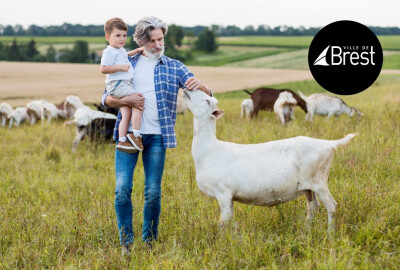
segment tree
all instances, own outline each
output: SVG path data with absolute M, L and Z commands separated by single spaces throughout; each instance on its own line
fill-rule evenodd
M 68 63 L 73 61 L 71 61 L 72 56 L 71 55 L 71 51 L 69 49 L 65 48 L 60 50 L 59 50 L 55 57 L 56 62 Z
M 5 59 L 4 54 L 5 47 L 1 42 L 0 44 L 0 61 Z
M 46 57 L 46 61 L 50 62 L 54 62 L 56 61 L 55 57 L 56 55 L 56 51 L 52 45 L 50 45 L 47 49 L 45 57 Z
M 207 28 L 204 28 L 202 32 L 199 35 L 197 40 L 196 41 L 195 46 L 196 44 L 196 49 L 202 51 L 209 53 L 211 53 L 217 50 L 218 48 L 218 46 L 216 42 L 216 37 L 213 31 Z
M 18 24 L 14 26 L 14 29 L 15 35 L 22 36 L 26 35 L 26 31 L 24 29 L 22 25 Z
M 186 31 L 185 35 L 187 39 L 188 45 L 192 48 L 194 47 L 195 39 L 194 34 L 192 30 L 187 30 L 189 31 Z
M 9 50 L 7 50 L 5 55 L 5 59 L 9 61 L 18 61 L 22 60 L 22 57 L 20 53 L 19 47 L 17 43 L 15 38 L 14 38 L 11 46 L 7 48 Z
M 15 34 L 13 27 L 11 25 L 7 25 L 4 29 L 3 31 L 3 35 L 6 36 L 14 36 Z
M 71 62 L 74 63 L 85 63 L 89 61 L 89 51 L 88 44 L 86 41 L 80 40 L 76 40 L 78 41 L 75 41 L 73 48 L 71 52 Z
M 34 56 L 39 54 L 39 53 L 36 48 L 36 44 L 33 38 L 32 38 L 30 42 L 28 44 L 27 51 L 26 55 L 28 60 L 31 60 Z
M 168 35 L 174 43 L 176 45 L 179 47 L 182 45 L 182 41 L 184 37 L 184 33 L 183 28 L 174 24 L 173 24 L 168 27 Z

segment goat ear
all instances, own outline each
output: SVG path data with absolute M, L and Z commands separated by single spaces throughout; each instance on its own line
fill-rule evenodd
M 218 119 L 223 116 L 224 112 L 224 111 L 217 109 L 214 111 L 212 112 L 214 113 L 212 113 L 216 119 Z

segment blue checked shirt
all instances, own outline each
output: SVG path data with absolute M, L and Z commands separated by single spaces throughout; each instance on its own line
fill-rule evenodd
M 155 68 L 154 73 L 155 90 L 159 117 L 164 148 L 173 148 L 177 146 L 176 136 L 174 128 L 176 120 L 177 95 L 180 88 L 184 88 L 184 84 L 188 78 L 194 76 L 187 68 L 184 64 L 177 60 L 172 59 L 166 56 L 162 56 Z M 118 141 L 118 128 L 122 117 L 120 112 L 119 112 L 114 130 L 113 140 Z M 140 53 L 128 58 L 134 70 L 139 59 Z M 107 91 L 105 91 L 102 98 L 102 103 L 106 106 L 105 101 L 108 95 Z

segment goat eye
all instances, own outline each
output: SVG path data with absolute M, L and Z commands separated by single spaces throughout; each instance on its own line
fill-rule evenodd
M 210 101 L 208 100 L 206 100 L 208 104 L 209 105 L 210 105 Z

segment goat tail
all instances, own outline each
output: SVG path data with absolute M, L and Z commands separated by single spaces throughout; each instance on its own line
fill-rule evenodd
M 251 96 L 253 94 L 250 92 L 246 89 L 242 90 Z
M 298 91 L 299 94 L 301 98 L 305 101 L 307 101 L 307 96 L 306 96 L 300 91 Z
M 333 147 L 336 148 L 339 146 L 345 145 L 353 138 L 358 135 L 360 134 L 357 133 L 347 134 L 344 138 L 338 140 L 330 141 L 333 143 Z

